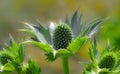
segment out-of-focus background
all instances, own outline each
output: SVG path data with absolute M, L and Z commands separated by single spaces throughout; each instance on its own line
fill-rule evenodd
M 95 18 L 96 17 L 100 17 L 105 18 L 103 17 L 108 17 L 110 18 L 106 21 L 105 21 L 103 25 L 100 29 L 96 36 L 97 36 L 98 42 L 98 46 L 101 50 L 106 45 L 108 40 L 110 40 L 110 44 L 116 48 L 116 49 L 120 49 L 120 0 L 0 0 L 0 47 L 1 49 L 5 46 L 3 45 L 9 41 L 9 34 L 10 34 L 14 37 L 16 41 L 19 41 L 22 36 L 22 33 L 16 30 L 19 29 L 24 28 L 25 25 L 21 23 L 23 22 L 30 22 L 36 24 L 37 24 L 37 20 L 40 20 L 42 24 L 47 25 L 49 25 L 51 21 L 58 23 L 59 21 L 63 21 L 65 18 L 66 14 L 71 18 L 74 12 L 78 7 L 79 9 L 79 14 L 83 13 L 83 20 L 88 21 L 89 21 Z M 63 74 L 62 69 L 61 60 L 59 59 L 54 62 L 50 62 L 46 61 L 45 57 L 43 53 L 43 52 L 38 49 L 33 47 L 30 45 L 28 45 L 26 51 L 26 58 L 27 60 L 30 56 L 31 57 L 41 66 L 42 72 L 41 74 Z M 83 66 L 78 62 L 82 62 L 89 59 L 88 54 L 88 50 L 86 45 L 80 52 L 77 56 L 70 58 L 70 68 L 71 74 L 82 74 Z

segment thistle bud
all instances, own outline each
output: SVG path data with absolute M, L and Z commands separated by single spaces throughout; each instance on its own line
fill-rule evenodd
M 71 43 L 73 35 L 72 37 L 72 31 L 70 27 L 68 25 L 64 24 L 59 24 L 55 29 L 53 33 L 53 45 L 56 50 L 60 49 L 64 49 L 68 47 L 66 46 L 70 45 L 68 44 Z
M 103 56 L 100 61 L 99 64 L 98 64 L 101 69 L 104 68 L 111 70 L 116 64 L 117 63 L 117 59 L 115 54 L 111 52 L 112 53 L 108 53 Z
M 13 59 L 13 58 L 9 53 L 5 52 L 1 52 L 0 55 L 0 62 L 3 66 L 4 65 L 10 61 L 14 60 Z

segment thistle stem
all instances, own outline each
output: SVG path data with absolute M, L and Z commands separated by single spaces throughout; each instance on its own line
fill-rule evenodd
M 69 63 L 68 65 L 69 61 L 68 63 L 68 58 L 69 57 L 66 56 L 62 57 L 63 68 L 64 70 L 64 74 L 69 74 Z

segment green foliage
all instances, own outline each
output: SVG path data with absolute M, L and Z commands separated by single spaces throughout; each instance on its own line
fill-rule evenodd
M 93 48 L 90 48 L 89 50 L 89 54 L 90 58 L 93 62 L 95 61 L 95 57 Z
M 93 67 L 93 63 L 87 64 L 88 63 L 84 63 L 85 67 L 85 71 L 84 69 L 83 74 L 91 74 Z
M 7 72 L 10 73 L 13 71 L 15 71 L 15 68 L 11 63 L 10 61 L 9 63 L 5 64 L 3 70 L 3 72 Z
M 21 44 L 17 44 L 12 37 L 11 35 L 10 38 L 10 44 L 8 45 L 7 46 L 4 50 L 7 50 L 3 52 L 10 52 L 8 53 L 12 54 L 14 60 L 13 61 L 9 61 L 8 63 L 4 65 L 3 69 L 3 73 L 6 72 L 11 72 L 9 73 L 16 71 L 14 72 L 20 73 L 21 69 L 21 63 L 23 62 L 25 54 L 24 49 L 24 45 L 20 43 Z
M 25 52 L 24 47 L 21 43 L 19 47 L 18 53 L 20 60 L 21 63 L 24 59 L 25 55 Z
M 72 39 L 72 32 L 70 28 L 70 27 L 65 24 L 58 24 L 58 25 L 54 31 L 53 36 L 53 46 L 56 50 L 61 49 L 66 49 L 69 44 L 71 43 Z
M 85 74 L 90 74 L 92 73 L 86 70 L 82 73 Z
M 103 28 L 101 32 L 101 38 L 102 38 L 102 40 L 107 40 L 108 38 L 110 41 L 112 47 L 114 47 L 114 51 L 119 51 L 120 50 L 120 30 L 119 29 L 120 29 L 120 21 L 119 21 L 120 20 L 120 16 L 117 15 L 114 16 L 104 23 L 105 26 Z M 119 13 L 119 12 L 118 12 Z M 107 33 L 108 32 L 108 33 Z M 107 34 L 106 33 L 107 33 Z
M 14 39 L 13 39 L 11 35 L 10 34 L 10 39 L 9 44 L 6 44 L 6 48 L 4 49 L 6 50 L 15 56 L 18 56 L 19 44 L 16 43 Z
M 24 44 L 28 43 L 31 44 L 35 45 L 37 47 L 41 50 L 47 53 L 50 53 L 51 52 L 52 54 L 53 50 L 52 48 L 48 43 L 44 44 L 40 42 L 32 41 L 25 41 Z
M 6 46 L 6 49 L 5 47 L 3 52 L 2 50 L 0 53 L 0 62 L 3 66 L 2 70 L 1 68 L 1 73 L 4 74 L 9 74 L 13 73 L 18 74 L 27 74 L 29 73 L 24 73 L 22 69 L 24 68 L 23 62 L 24 64 L 23 60 L 24 62 L 25 52 L 25 48 L 23 44 L 22 43 L 24 42 L 20 42 L 19 44 L 16 43 L 12 37 L 11 35 L 10 37 L 10 44 Z M 37 73 L 38 71 L 36 70 L 41 68 L 38 68 L 37 64 L 36 66 L 34 62 L 30 60 L 29 62 L 28 62 L 30 66 L 31 64 L 34 69 L 31 69 L 31 72 L 35 72 L 31 74 L 38 74 L 41 72 Z
M 28 62 L 28 66 L 26 70 L 26 74 L 40 74 L 41 71 L 39 67 L 33 60 L 29 60 Z

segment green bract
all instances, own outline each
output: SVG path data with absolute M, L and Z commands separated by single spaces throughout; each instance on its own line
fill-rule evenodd
M 30 59 L 29 61 L 28 59 L 28 67 L 26 69 L 26 73 L 24 74 L 40 74 L 40 70 L 41 71 L 39 67 L 34 61 Z
M 111 73 L 107 70 L 109 69 L 105 69 L 105 68 L 101 70 L 98 74 L 109 74 Z
M 72 32 L 69 26 L 65 24 L 58 24 L 58 25 L 54 31 L 53 36 L 53 46 L 56 50 L 61 49 L 66 49 L 69 44 L 70 42 L 71 44 L 72 38 Z
M 100 68 L 104 68 L 111 69 L 116 65 L 117 61 L 117 59 L 114 53 L 112 52 L 108 53 L 106 53 L 100 60 L 99 64 L 98 64 Z

